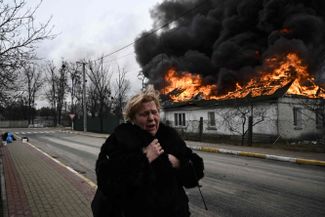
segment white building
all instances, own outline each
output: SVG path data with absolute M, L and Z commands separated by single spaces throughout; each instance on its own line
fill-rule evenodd
M 325 99 L 314 99 L 293 95 L 285 95 L 282 90 L 282 94 L 278 92 L 272 96 L 248 97 L 242 99 L 204 101 L 200 100 L 177 103 L 164 104 L 164 111 L 162 117 L 163 121 L 174 127 L 183 133 L 202 136 L 224 136 L 241 138 L 245 137 L 249 134 L 253 136 L 253 142 L 255 138 L 267 140 L 266 142 L 271 143 L 277 139 L 294 140 L 316 140 L 321 141 L 325 134 Z M 248 130 L 251 125 L 252 132 Z

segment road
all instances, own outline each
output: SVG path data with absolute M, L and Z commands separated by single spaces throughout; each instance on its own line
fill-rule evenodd
M 304 165 L 299 165 L 291 163 L 221 154 L 205 153 L 201 152 L 198 154 L 204 158 L 205 166 L 205 176 L 200 183 L 202 186 L 201 190 L 203 194 L 208 207 L 208 211 L 204 210 L 204 206 L 197 188 L 191 189 L 187 189 L 190 201 L 190 207 L 193 217 L 202 217 L 206 216 L 213 217 L 298 217 L 321 217 L 325 216 L 325 171 L 324 167 Z M 88 178 L 95 182 L 94 165 L 101 146 L 105 139 L 85 136 L 47 129 L 21 129 L 15 132 L 20 136 L 28 136 L 31 143 L 38 147 L 63 163 L 73 168 Z

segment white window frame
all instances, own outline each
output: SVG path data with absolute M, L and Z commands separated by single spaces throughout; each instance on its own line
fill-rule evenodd
M 186 125 L 186 117 L 185 113 L 174 113 L 174 123 L 175 127 L 185 127 Z
M 295 127 L 295 129 L 302 129 L 302 108 L 300 107 L 294 107 L 293 110 L 293 124 Z
M 208 127 L 212 127 L 214 128 L 216 127 L 216 123 L 215 112 L 211 111 L 209 111 L 208 114 Z

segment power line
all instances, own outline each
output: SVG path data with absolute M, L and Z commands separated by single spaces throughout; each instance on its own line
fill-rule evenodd
M 191 9 L 186 11 L 178 17 L 170 21 L 155 29 L 148 33 L 149 34 L 144 35 L 141 37 L 126 45 L 120 48 L 97 59 L 94 61 L 98 61 L 108 57 L 122 50 L 123 50 L 139 41 L 150 36 L 155 33 L 167 26 L 171 24 L 172 22 L 176 21 L 193 11 L 199 8 L 209 2 L 208 0 L 207 0 L 199 4 Z
M 118 57 L 114 59 L 109 59 L 104 61 L 104 63 L 112 62 L 116 62 L 121 59 L 134 54 L 134 52 L 130 53 L 129 53 L 125 55 Z

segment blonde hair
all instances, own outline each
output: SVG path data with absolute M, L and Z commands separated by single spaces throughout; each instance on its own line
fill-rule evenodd
M 135 95 L 129 100 L 124 109 L 124 117 L 127 121 L 131 121 L 134 120 L 136 112 L 138 111 L 142 103 L 144 103 L 154 101 L 159 112 L 160 108 L 160 106 L 159 91 L 155 90 L 153 86 L 154 85 L 148 85 L 147 89 L 145 91 Z

